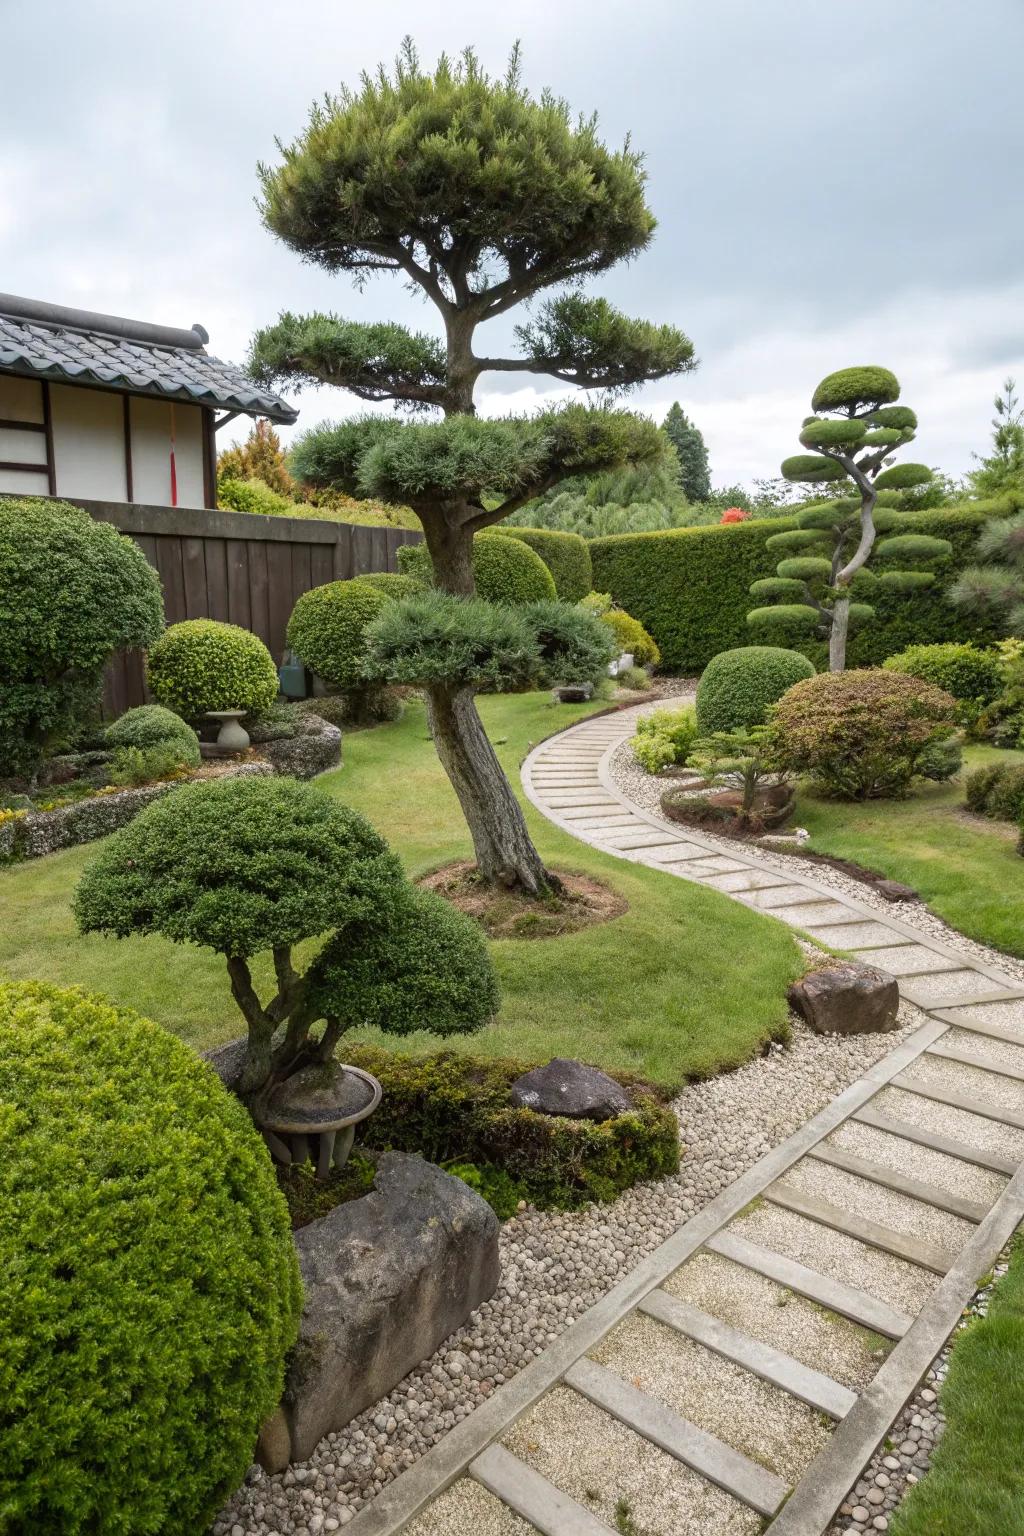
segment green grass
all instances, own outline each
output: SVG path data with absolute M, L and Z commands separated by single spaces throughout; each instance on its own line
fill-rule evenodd
M 891 1536 L 1017 1536 L 1024 1531 L 1024 1257 L 1024 1240 L 1019 1235 L 1012 1251 L 1009 1270 L 993 1290 L 987 1316 L 970 1324 L 953 1347 L 948 1375 L 941 1392 L 941 1400 L 948 1426 L 935 1452 L 931 1471 L 911 1491 L 891 1523 Z
M 811 831 L 811 850 L 846 858 L 915 888 L 932 911 L 965 935 L 1013 955 L 1024 956 L 1024 860 L 1016 852 L 1017 828 L 1006 822 L 987 822 L 964 812 L 963 775 L 951 784 L 925 786 L 914 790 L 907 800 L 847 803 L 819 798 L 804 790 L 798 798 L 793 822 Z M 1011 753 L 974 745 L 966 750 L 964 773 L 988 761 L 1024 761 L 1024 753 Z
M 666 1088 L 741 1063 L 786 1030 L 785 990 L 802 965 L 789 930 L 714 891 L 588 849 L 527 807 L 531 829 L 546 860 L 558 867 L 603 878 L 627 900 L 630 910 L 618 919 L 568 936 L 532 941 L 500 941 L 491 945 L 505 1000 L 495 1023 L 473 1037 L 456 1037 L 452 1048 L 491 1057 L 514 1056 L 538 1061 L 562 1054 L 642 1075 Z M 80 872 L 96 852 L 94 844 L 0 871 L 0 967 L 15 975 L 85 985 L 152 1017 L 200 1048 L 238 1035 L 240 1019 L 230 996 L 222 961 L 212 954 L 151 937 L 120 940 L 76 934 L 68 900 Z M 423 707 L 416 701 L 397 723 L 346 736 L 344 766 L 317 783 L 363 811 L 398 850 L 412 876 L 472 853 L 468 832 L 427 733 Z M 554 705 L 546 693 L 482 698 L 482 716 L 510 777 L 518 785 L 518 766 L 529 746 L 596 707 Z M 437 1049 L 437 1038 L 426 1033 L 387 1041 L 367 1030 L 358 1038 L 410 1052 Z M 266 985 L 266 966 L 255 970 Z

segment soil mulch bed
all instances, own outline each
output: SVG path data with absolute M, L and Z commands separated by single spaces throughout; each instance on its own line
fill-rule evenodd
M 419 884 L 436 892 L 478 922 L 490 939 L 539 939 L 562 936 L 622 916 L 628 909 L 628 903 L 608 886 L 591 877 L 554 870 L 564 888 L 562 893 L 535 899 L 518 892 L 508 891 L 486 885 L 477 876 L 475 865 L 469 861 L 460 861 L 446 866 L 423 878 Z
M 852 861 L 786 843 L 769 835 L 764 837 L 762 845 L 769 851 L 831 868 L 868 886 L 888 900 L 901 900 L 916 901 L 921 899 L 912 888 L 893 881 L 883 874 L 866 868 Z
M 355 1151 L 341 1169 L 333 1168 L 325 1180 L 317 1180 L 312 1163 L 288 1167 L 275 1163 L 277 1179 L 288 1206 L 292 1230 L 296 1231 L 313 1221 L 322 1218 L 338 1205 L 360 1198 L 372 1189 L 376 1171 L 373 1163 Z

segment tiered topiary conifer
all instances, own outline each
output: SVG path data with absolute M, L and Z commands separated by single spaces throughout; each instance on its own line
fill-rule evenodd
M 885 467 L 893 452 L 914 439 L 917 417 L 908 406 L 896 404 L 901 388 L 889 369 L 868 366 L 839 370 L 820 381 L 812 400 L 813 415 L 804 420 L 799 439 L 810 452 L 785 459 L 781 467 L 785 480 L 806 484 L 848 484 L 852 494 L 812 505 L 796 515 L 797 527 L 768 538 L 765 547 L 780 557 L 775 576 L 755 581 L 749 591 L 761 603 L 748 614 L 748 622 L 761 640 L 781 642 L 807 638 L 828 639 L 830 671 L 844 671 L 848 632 L 874 615 L 869 599 L 875 590 L 911 593 L 935 581 L 933 566 L 951 555 L 948 541 L 910 532 L 899 534 L 899 499 L 902 492 L 928 483 L 933 476 L 925 464 L 906 463 Z M 877 572 L 866 569 L 871 559 L 882 569 Z M 890 535 L 876 543 L 878 532 Z
M 612 152 L 599 139 L 595 119 L 578 119 L 550 92 L 534 100 L 521 84 L 517 51 L 503 80 L 489 80 L 471 51 L 426 73 L 407 39 L 392 77 L 383 69 L 313 108 L 306 128 L 276 166 L 261 168 L 264 223 L 297 254 L 333 273 L 395 273 L 432 303 L 443 327 L 443 340 L 393 324 L 362 324 L 330 314 L 283 315 L 254 339 L 250 367 L 264 382 L 333 384 L 369 402 L 386 400 L 443 418 L 421 423 L 371 416 L 313 430 L 295 446 L 292 468 L 309 484 L 408 505 L 421 520 L 438 588 L 466 598 L 473 594 L 472 536 L 513 513 L 561 481 L 661 457 L 665 441 L 652 420 L 625 412 L 574 405 L 526 419 L 481 420 L 475 416 L 474 386 L 485 372 L 544 374 L 583 388 L 618 392 L 695 367 L 693 345 L 680 330 L 626 317 L 604 299 L 580 293 L 579 283 L 643 251 L 656 224 L 646 203 L 642 159 L 629 145 Z M 481 878 L 539 895 L 555 883 L 529 839 L 523 813 L 480 723 L 469 689 L 455 676 L 425 688 L 435 743 L 473 833 Z M 478 326 L 552 290 L 515 331 L 519 357 L 483 357 L 473 350 Z

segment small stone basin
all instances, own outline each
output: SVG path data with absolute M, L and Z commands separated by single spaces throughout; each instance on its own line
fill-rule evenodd
M 302 1163 L 312 1157 L 317 1166 L 317 1177 L 326 1178 L 332 1164 L 340 1169 L 347 1159 L 353 1145 L 356 1124 L 371 1115 L 381 1100 L 382 1088 L 377 1079 L 361 1069 L 334 1061 L 305 1067 L 274 1087 L 259 1110 L 259 1125 L 273 1156 L 284 1164 Z

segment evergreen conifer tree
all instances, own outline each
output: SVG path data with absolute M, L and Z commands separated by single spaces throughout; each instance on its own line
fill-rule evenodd
M 711 495 L 711 485 L 707 449 L 701 432 L 686 416 L 677 401 L 670 408 L 663 423 L 663 429 L 676 449 L 680 465 L 680 483 L 689 502 L 705 502 Z

